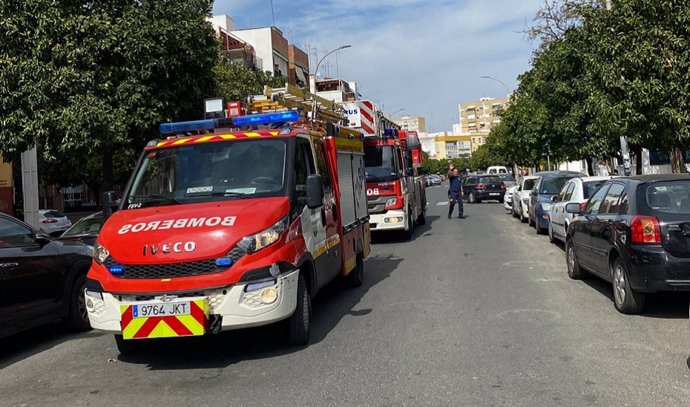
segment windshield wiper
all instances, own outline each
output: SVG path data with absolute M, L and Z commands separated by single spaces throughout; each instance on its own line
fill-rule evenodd
M 141 203 L 154 200 L 165 200 L 173 202 L 176 204 L 180 204 L 180 203 L 175 197 L 159 194 L 152 194 L 148 195 L 129 195 L 129 199 L 135 199 L 143 201 Z
M 189 193 L 185 195 L 188 197 L 219 197 L 217 196 L 226 197 L 226 196 L 233 197 L 237 197 L 245 199 L 251 198 L 252 197 L 248 194 L 237 192 L 227 192 L 217 191 L 215 192 L 207 192 Z

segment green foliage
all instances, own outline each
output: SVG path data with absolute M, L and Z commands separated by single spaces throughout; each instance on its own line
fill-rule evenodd
M 5 90 L 0 95 L 0 153 L 7 157 L 14 157 L 29 146 L 36 144 L 46 168 L 53 169 L 49 178 L 67 183 L 93 171 L 103 172 L 103 182 L 109 187 L 113 180 L 113 156 L 124 157 L 126 152 L 137 151 L 150 139 L 157 135 L 157 125 L 162 121 L 191 119 L 201 117 L 204 98 L 208 97 L 212 88 L 212 69 L 217 59 L 217 41 L 210 26 L 204 19 L 211 12 L 210 0 L 174 0 L 163 2 L 152 0 L 75 1 L 71 0 L 0 0 L 0 30 L 3 36 L 3 46 L 0 52 L 0 83 Z M 66 162 L 65 171 L 56 171 Z
M 244 100 L 251 95 L 262 94 L 265 85 L 272 87 L 284 87 L 287 81 L 286 77 L 274 77 L 269 73 L 256 70 L 252 70 L 242 64 L 238 64 L 230 63 L 223 58 L 221 53 L 221 57 L 213 69 L 215 92 L 216 96 L 222 97 L 226 100 Z

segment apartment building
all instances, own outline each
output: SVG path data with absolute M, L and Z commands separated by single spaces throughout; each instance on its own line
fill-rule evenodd
M 500 121 L 499 112 L 505 108 L 509 99 L 498 99 L 486 97 L 477 101 L 463 102 L 459 104 L 459 111 L 461 134 L 483 133 L 488 134 L 493 126 L 497 125 Z
M 425 118 L 420 116 L 416 117 L 404 116 L 398 120 L 394 120 L 395 123 L 400 126 L 402 130 L 414 131 L 421 132 L 426 132 Z
M 438 133 L 432 133 L 429 135 L 434 135 L 435 141 L 435 159 L 449 159 L 463 157 L 470 157 L 472 150 L 471 136 L 465 135 L 450 134 L 447 132 L 440 132 Z

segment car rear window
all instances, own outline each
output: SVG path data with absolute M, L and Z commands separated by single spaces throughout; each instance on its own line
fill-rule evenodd
M 89 217 L 82 219 L 76 223 L 61 236 L 65 237 L 81 235 L 98 235 L 103 225 L 104 221 L 102 216 L 95 216 L 93 217 Z
M 503 182 L 500 180 L 502 179 L 497 176 L 482 176 L 484 177 L 479 177 L 479 183 L 483 183 L 485 184 L 489 183 L 489 184 L 493 183 L 493 184 Z
M 49 211 L 44 214 L 44 216 L 47 218 L 61 218 L 66 216 L 62 213 L 57 211 Z
M 646 185 L 646 191 L 642 194 L 645 198 L 647 206 L 656 212 L 667 213 L 690 214 L 690 180 L 678 180 L 674 181 L 666 181 L 654 183 Z
M 598 181 L 592 181 L 584 182 L 583 185 L 583 189 L 584 199 L 589 199 L 604 182 L 606 182 L 605 180 L 602 180 Z
M 512 175 L 508 174 L 498 174 L 499 178 L 504 181 L 515 181 L 514 177 Z
M 531 190 L 535 187 L 534 186 L 536 179 L 527 179 L 529 180 L 525 180 L 523 188 L 523 190 Z
M 552 178 L 545 178 L 541 184 L 539 194 L 557 194 L 561 191 L 563 187 L 572 177 L 554 177 Z

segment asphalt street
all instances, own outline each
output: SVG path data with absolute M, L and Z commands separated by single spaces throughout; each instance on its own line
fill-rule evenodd
M 277 329 L 269 327 L 191 339 L 156 342 L 144 353 L 126 357 L 119 356 L 112 336 L 94 332 L 70 335 L 55 324 L 0 340 L 0 405 L 100 406 L 139 405 L 174 406 L 330 406 L 689 406 L 690 402 L 688 299 L 686 295 L 656 295 L 649 298 L 647 311 L 641 316 L 625 316 L 614 310 L 610 285 L 598 280 L 574 281 L 567 277 L 563 250 L 507 214 L 499 203 L 465 204 L 467 219 L 446 219 L 446 186 L 428 188 L 428 224 L 418 228 L 409 243 L 394 235 L 378 236 L 365 266 L 366 282 L 360 289 L 348 289 L 336 283 L 326 288 L 315 301 L 311 344 L 305 348 L 288 347 L 280 340 Z

